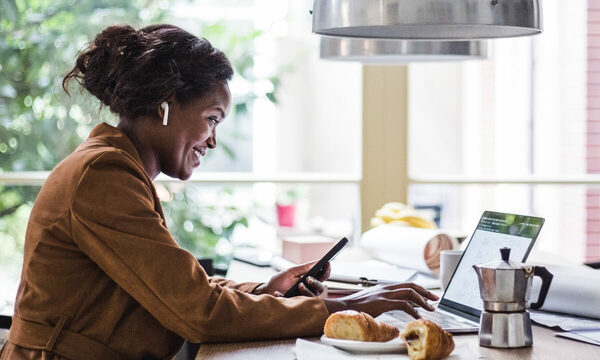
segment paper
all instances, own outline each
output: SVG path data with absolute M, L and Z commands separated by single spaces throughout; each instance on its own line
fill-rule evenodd
M 591 344 L 600 346 L 600 331 L 595 331 L 579 330 L 581 331 L 563 332 L 554 334 L 561 337 L 568 338 L 584 342 Z
M 337 279 L 350 278 L 358 279 L 359 278 L 364 277 L 370 280 L 378 280 L 384 282 L 405 282 L 415 275 L 416 271 L 399 267 L 376 260 L 360 261 L 347 262 L 347 261 L 335 260 L 331 262 L 331 274 L 330 279 L 334 281 Z
M 350 261 L 333 260 L 331 263 L 331 271 L 330 280 L 335 282 L 336 280 L 341 281 L 357 281 L 363 277 L 370 280 L 380 280 L 384 282 L 406 282 L 417 274 L 415 270 L 402 268 L 377 260 Z M 294 263 L 281 257 L 276 256 L 271 261 L 271 267 L 278 271 L 284 271 L 295 265 Z
M 374 258 L 399 266 L 414 269 L 421 272 L 439 274 L 439 255 L 442 250 L 450 250 L 457 246 L 457 241 L 452 237 L 439 230 L 416 228 L 392 224 L 383 224 L 365 232 L 362 236 L 360 242 L 360 246 L 367 251 Z
M 530 316 L 531 320 L 538 324 L 546 326 L 559 328 L 565 331 L 569 331 L 577 329 L 600 329 L 600 320 L 591 319 L 568 315 L 541 311 L 530 310 Z
M 575 315 L 592 318 L 600 319 L 600 271 L 584 267 L 545 266 L 553 275 L 552 282 L 547 297 L 541 310 Z M 533 283 L 530 301 L 537 302 L 541 282 L 539 278 L 535 277 Z

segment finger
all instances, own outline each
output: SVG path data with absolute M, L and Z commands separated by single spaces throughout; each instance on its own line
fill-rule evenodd
M 417 311 L 412 305 L 405 301 L 400 301 L 399 308 L 411 316 L 416 319 L 418 319 L 421 317 L 420 316 Z
M 418 293 L 422 296 L 432 300 L 439 300 L 439 297 L 421 286 L 414 283 L 409 283 L 409 286 Z
M 439 297 L 426 289 L 414 283 L 400 283 L 402 284 L 398 284 L 390 285 L 390 288 L 393 289 L 410 288 L 414 290 L 422 296 L 432 300 L 439 300 Z
M 429 311 L 434 311 L 435 309 L 433 306 L 428 303 L 427 302 L 422 296 L 415 291 L 411 289 L 410 296 L 409 294 L 410 298 L 409 299 L 414 303 Z
M 330 276 L 331 270 L 331 266 L 329 262 L 327 262 L 323 269 L 317 274 L 317 278 L 319 281 L 323 281 L 327 280 Z
M 327 287 L 321 282 L 312 277 L 308 277 L 306 281 L 307 284 L 310 290 L 317 295 L 319 295 L 326 291 Z
M 283 297 L 283 294 L 280 292 L 276 290 L 273 295 L 273 296 L 278 297 Z
M 300 283 L 298 286 L 299 289 L 301 294 L 309 297 L 313 297 L 317 296 L 303 283 Z
M 392 297 L 401 300 L 409 300 L 427 310 L 432 311 L 435 309 L 425 301 L 425 299 L 414 290 L 410 288 L 406 288 L 404 289 L 399 289 L 395 291 L 392 295 Z

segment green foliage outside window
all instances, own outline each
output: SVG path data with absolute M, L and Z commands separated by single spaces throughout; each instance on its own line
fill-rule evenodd
M 87 136 L 93 127 L 103 121 L 116 124 L 115 116 L 99 106 L 98 100 L 78 88 L 73 88 L 72 97 L 68 97 L 61 88 L 62 77 L 74 64 L 77 54 L 84 44 L 107 25 L 118 23 L 127 23 L 137 28 L 154 23 L 166 22 L 178 25 L 166 12 L 172 1 L 124 0 L 1 0 L 0 5 L 0 172 L 50 170 L 73 151 Z M 270 81 L 273 90 L 264 94 L 249 92 L 235 97 L 231 115 L 232 121 L 247 121 L 252 101 L 258 96 L 264 96 L 272 101 L 279 81 L 277 75 L 264 79 L 257 79 L 253 72 L 253 42 L 261 33 L 251 29 L 241 32 L 217 21 L 210 24 L 196 24 L 199 30 L 195 34 L 206 38 L 226 53 L 232 62 L 237 76 L 251 84 L 256 81 Z M 212 216 L 214 209 L 196 204 L 188 190 L 184 188 L 174 195 L 175 201 L 164 204 L 165 212 L 174 218 L 169 220 L 171 230 L 182 244 L 204 256 L 212 256 L 211 246 L 216 245 L 219 239 L 226 236 L 238 225 L 248 225 L 244 215 L 239 215 L 232 223 L 220 228 L 208 227 L 202 216 Z M 0 250 L 0 263 L 19 255 L 14 252 L 22 252 L 23 225 L 27 220 L 31 205 L 38 191 L 38 187 L 0 185 L 0 241 L 6 242 Z M 242 135 L 234 133 L 223 135 L 218 146 L 232 158 L 236 155 L 226 140 L 234 141 Z M 185 231 L 191 221 L 194 231 Z

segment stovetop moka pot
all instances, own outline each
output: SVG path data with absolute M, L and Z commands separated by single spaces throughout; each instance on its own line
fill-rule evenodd
M 473 266 L 479 280 L 480 294 L 484 304 L 484 311 L 481 315 L 479 335 L 480 345 L 505 348 L 531 346 L 532 344 L 531 327 L 529 315 L 526 311 L 526 304 L 530 296 L 532 280 L 534 276 L 539 276 L 543 280 L 538 300 L 530 305 L 533 310 L 542 307 L 548 293 L 553 276 L 544 266 L 531 266 L 509 260 L 510 254 L 510 248 L 500 248 L 501 260 L 493 261 L 485 264 Z

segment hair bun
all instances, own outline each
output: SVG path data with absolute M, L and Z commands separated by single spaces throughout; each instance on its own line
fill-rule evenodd
M 108 27 L 98 34 L 94 40 L 94 46 L 100 51 L 107 51 L 112 56 L 119 56 L 124 55 L 126 51 L 131 52 L 135 48 L 139 48 L 143 35 L 129 25 L 116 25 Z
M 73 78 L 112 111 L 122 117 L 130 119 L 145 115 L 156 115 L 158 104 L 174 95 L 179 103 L 184 103 L 202 97 L 214 90 L 218 85 L 231 79 L 233 71 L 229 62 L 223 53 L 213 48 L 207 40 L 199 38 L 175 26 L 166 24 L 156 24 L 137 30 L 128 25 L 109 26 L 99 33 L 82 51 L 77 58 L 75 67 L 63 78 L 63 87 L 68 93 L 67 84 Z
M 106 28 L 98 34 L 85 52 L 77 59 L 77 67 L 80 73 L 79 79 L 81 84 L 92 94 L 96 96 L 101 102 L 115 112 L 119 112 L 118 106 L 115 102 L 115 94 L 118 90 L 118 82 L 124 77 L 123 70 L 134 67 L 127 63 L 138 54 L 142 52 L 144 44 L 143 35 L 129 25 L 114 25 Z

